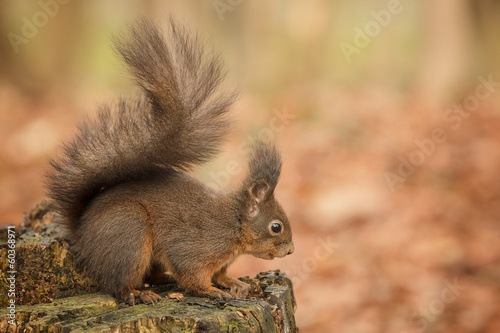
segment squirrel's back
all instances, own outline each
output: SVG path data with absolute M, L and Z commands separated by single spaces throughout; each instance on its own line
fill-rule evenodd
M 137 83 L 142 88 L 144 96 L 134 100 L 120 100 L 113 104 L 101 105 L 97 119 L 85 121 L 80 127 L 77 136 L 70 142 L 64 145 L 64 152 L 61 158 L 51 161 L 52 167 L 47 176 L 49 195 L 54 201 L 69 230 L 77 230 L 80 218 L 92 198 L 104 189 L 132 180 L 146 179 L 152 174 L 172 170 L 186 170 L 211 158 L 216 152 L 228 129 L 226 115 L 235 95 L 218 91 L 224 75 L 219 57 L 206 56 L 197 37 L 171 21 L 168 44 L 155 25 L 144 19 L 131 26 L 129 37 L 115 39 L 115 46 Z

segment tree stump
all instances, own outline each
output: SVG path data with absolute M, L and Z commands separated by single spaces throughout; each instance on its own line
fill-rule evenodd
M 248 299 L 238 299 L 225 302 L 196 297 L 186 293 L 182 296 L 176 285 L 148 286 L 144 287 L 165 297 L 156 305 L 141 304 L 134 306 L 119 304 L 109 294 L 99 293 L 95 285 L 75 264 L 74 257 L 67 243 L 60 238 L 60 230 L 53 221 L 56 217 L 49 202 L 44 201 L 28 214 L 20 228 L 2 227 L 0 233 L 0 332 L 77 332 L 81 331 L 98 332 L 297 332 L 294 316 L 296 306 L 291 281 L 285 274 L 278 271 L 261 272 L 254 278 L 245 277 L 239 278 L 252 286 Z

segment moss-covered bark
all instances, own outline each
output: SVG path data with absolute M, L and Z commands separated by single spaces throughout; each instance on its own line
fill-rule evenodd
M 58 297 L 70 296 L 89 291 L 97 291 L 91 280 L 84 276 L 74 265 L 74 258 L 67 243 L 59 239 L 60 231 L 53 222 L 54 216 L 49 202 L 44 201 L 31 212 L 27 214 L 26 219 L 21 226 L 15 228 L 16 245 L 15 250 L 15 268 L 16 304 L 20 305 L 50 302 Z M 7 254 L 9 249 L 7 241 L 9 237 L 5 226 L 1 232 L 0 245 L 0 307 L 7 306 L 9 284 L 7 280 L 9 268 L 9 263 Z

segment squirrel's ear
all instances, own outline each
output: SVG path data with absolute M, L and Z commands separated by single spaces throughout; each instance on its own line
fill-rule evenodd
M 268 183 L 263 180 L 258 180 L 249 187 L 248 189 L 251 200 L 250 204 L 249 213 L 250 217 L 256 216 L 259 211 L 259 206 L 261 202 L 265 200 L 270 193 L 270 187 Z

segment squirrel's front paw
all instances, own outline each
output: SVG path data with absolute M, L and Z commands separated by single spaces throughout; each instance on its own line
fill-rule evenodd
M 224 274 L 219 274 L 214 277 L 213 281 L 216 285 L 220 287 L 229 289 L 229 293 L 236 298 L 245 298 L 248 296 L 251 286 L 244 282 L 234 278 L 228 276 Z
M 234 297 L 233 296 L 214 287 L 211 287 L 207 293 L 205 294 L 210 298 L 219 300 L 228 301 L 234 299 Z
M 248 284 L 239 280 L 234 279 L 231 283 L 230 288 L 230 294 L 237 298 L 246 298 L 248 295 L 251 288 L 252 287 Z

